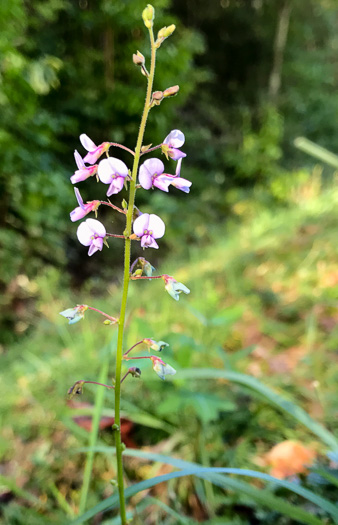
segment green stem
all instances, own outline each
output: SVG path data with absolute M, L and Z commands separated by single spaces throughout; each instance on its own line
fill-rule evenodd
M 124 491 L 122 452 L 123 450 L 121 438 L 120 419 L 121 379 L 121 375 L 123 348 L 123 339 L 127 300 L 130 276 L 131 242 L 130 238 L 131 233 L 135 198 L 136 188 L 136 180 L 140 157 L 141 150 L 147 119 L 149 112 L 155 68 L 156 51 L 154 43 L 154 37 L 152 28 L 149 29 L 151 48 L 151 65 L 147 88 L 146 98 L 137 141 L 132 172 L 132 178 L 130 185 L 128 208 L 126 220 L 124 262 L 124 269 L 123 286 L 118 333 L 116 356 L 115 391 L 115 423 L 117 427 L 115 434 L 115 439 L 117 466 L 117 474 L 120 508 L 121 524 L 126 525 L 127 521 L 126 514 Z
M 98 434 L 100 418 L 102 410 L 105 394 L 105 389 L 98 389 L 96 393 L 94 412 L 92 422 L 92 427 L 89 439 L 89 449 L 87 455 L 83 479 L 79 508 L 79 514 L 81 515 L 84 513 L 86 506 L 91 477 L 94 459 L 94 448 L 96 444 Z M 109 368 L 109 360 L 107 356 L 102 365 L 99 378 L 100 383 L 106 382 Z

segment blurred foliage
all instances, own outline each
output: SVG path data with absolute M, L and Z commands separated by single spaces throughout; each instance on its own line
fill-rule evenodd
M 336 353 L 338 337 L 335 305 L 337 298 L 337 190 L 331 187 L 323 191 L 317 175 L 308 174 L 289 187 L 289 209 L 282 204 L 271 209 L 258 197 L 239 199 L 232 206 L 233 220 L 228 223 L 226 239 L 223 225 L 210 228 L 210 247 L 190 249 L 178 272 L 175 259 L 162 264 L 158 271 L 168 271 L 191 288 L 191 295 L 180 299 L 180 315 L 160 282 L 131 282 L 126 348 L 144 337 L 156 336 L 171 344 L 160 356 L 178 370 L 175 378 L 161 382 L 146 361 L 139 361 L 143 377 L 126 381 L 123 399 L 124 440 L 129 448 L 151 447 L 152 451 L 207 465 L 252 468 L 256 470 L 269 469 L 265 454 L 277 443 L 295 439 L 315 451 L 317 462 L 311 473 L 299 475 L 304 485 L 329 499 L 335 500 L 336 460 L 327 458 L 325 446 L 303 426 L 247 389 L 220 379 L 209 380 L 183 379 L 184 371 L 195 367 L 223 369 L 249 373 L 290 399 L 295 399 L 318 421 L 337 432 Z M 105 356 L 112 351 L 108 384 L 114 369 L 114 354 L 111 339 L 117 328 L 104 326 L 98 313 L 87 311 L 85 320 L 70 327 L 57 312 L 80 302 L 87 302 L 113 315 L 119 308 L 119 284 L 110 281 L 105 295 L 99 297 L 95 280 L 89 280 L 82 290 L 69 297 L 67 277 L 51 269 L 36 282 L 42 293 L 37 306 L 43 317 L 33 335 L 25 337 L 2 356 L 0 403 L 2 426 L 0 442 L 3 493 L 11 502 L 3 505 L 4 523 L 63 523 L 77 511 L 80 495 L 84 455 L 73 450 L 88 444 L 96 386 L 86 385 L 83 396 L 66 404 L 66 390 L 78 379 L 97 380 Z M 191 477 L 173 481 L 152 491 L 153 496 L 190 523 L 244 523 L 291 525 L 292 521 L 255 503 L 247 497 L 213 488 L 212 492 L 202 481 Z M 110 453 L 96 453 L 88 507 L 113 493 L 106 481 L 115 477 L 115 467 Z M 134 523 L 179 523 L 178 519 L 152 502 L 147 503 L 135 495 L 132 506 L 140 509 Z M 168 471 L 163 465 L 126 457 L 127 476 L 136 482 Z M 114 397 L 106 391 L 98 442 L 98 446 L 110 446 Z M 319 510 L 283 489 L 272 491 L 325 521 Z M 39 505 L 27 501 L 27 493 L 39 497 Z M 207 518 L 213 512 L 218 518 Z

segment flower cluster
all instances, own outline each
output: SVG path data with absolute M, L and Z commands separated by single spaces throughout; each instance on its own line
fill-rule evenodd
M 145 190 L 157 189 L 167 193 L 171 187 L 189 194 L 192 183 L 181 176 L 182 163 L 186 155 L 181 149 L 185 142 L 184 134 L 178 129 L 172 130 L 161 143 L 154 147 L 141 145 L 144 132 L 143 128 L 141 140 L 137 141 L 137 149 L 133 151 L 121 144 L 106 141 L 97 146 L 85 133 L 80 135 L 80 143 L 86 151 L 83 157 L 75 149 L 74 156 L 77 168 L 70 178 L 72 184 L 78 184 L 95 175 L 97 182 L 108 186 L 106 193 L 108 198 L 119 193 L 125 188 L 129 193 L 129 204 L 123 199 L 121 209 L 114 204 L 96 199 L 84 203 L 78 187 L 74 188 L 78 206 L 71 211 L 70 218 L 72 222 L 83 220 L 77 228 L 77 236 L 80 243 L 88 248 L 89 256 L 101 251 L 110 238 L 119 238 L 129 243 L 135 241 L 140 243 L 141 248 L 159 249 L 157 241 L 164 236 L 166 228 L 164 221 L 157 215 L 140 211 L 135 205 L 135 194 L 138 189 Z M 189 290 L 185 285 L 176 281 L 171 275 L 154 275 L 155 269 L 150 262 L 139 256 L 130 267 L 128 280 L 149 279 L 164 279 L 165 289 L 174 300 L 178 301 L 181 293 L 189 294 Z M 168 375 L 174 375 L 176 371 L 157 356 L 130 357 L 129 352 L 140 344 L 145 345 L 149 351 L 160 352 L 169 345 L 163 341 L 157 341 L 151 338 L 145 338 L 135 344 L 125 353 L 120 349 L 123 359 L 151 359 L 154 370 L 162 380 Z M 97 218 L 98 210 L 101 205 L 108 206 L 126 216 L 126 227 L 123 232 L 109 233 L 104 225 Z M 121 326 L 120 320 L 88 305 L 80 305 L 65 310 L 60 314 L 72 324 L 82 319 L 87 309 L 96 311 L 105 317 L 104 324 Z M 176 85 L 161 91 L 147 92 L 147 100 L 144 111 L 148 112 L 161 104 L 164 99 L 174 96 L 178 93 L 180 87 Z M 112 147 L 122 148 L 133 156 L 133 166 L 129 168 L 120 158 L 110 156 L 109 152 Z M 154 43 L 155 51 L 174 31 L 176 26 L 172 25 L 159 30 L 157 39 Z M 133 56 L 133 62 L 149 80 L 151 75 L 146 68 L 145 57 L 138 51 Z M 139 164 L 139 158 L 157 150 L 164 155 L 164 161 L 175 162 L 174 174 L 158 157 L 147 158 Z M 148 5 L 143 12 L 142 16 L 147 29 L 152 29 L 154 14 L 153 6 Z M 140 370 L 132 366 L 121 381 L 129 374 L 133 377 L 140 377 Z M 85 218 L 93 212 L 96 218 Z M 124 276 L 128 275 L 128 267 L 125 266 Z

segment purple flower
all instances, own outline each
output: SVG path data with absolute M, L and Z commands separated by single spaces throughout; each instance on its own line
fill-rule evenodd
M 182 158 L 180 158 L 177 163 L 175 175 L 168 175 L 166 176 L 170 178 L 170 184 L 180 190 L 186 193 L 190 193 L 190 188 L 192 184 L 189 180 L 180 177 L 180 172 L 181 168 Z
M 82 145 L 88 152 L 83 161 L 90 164 L 94 164 L 102 154 L 108 150 L 110 146 L 110 142 L 105 142 L 98 146 L 96 146 L 94 142 L 85 134 L 80 134 L 80 141 Z
M 73 184 L 80 182 L 96 174 L 98 167 L 99 166 L 95 165 L 87 167 L 84 162 L 77 150 L 75 150 L 74 153 L 75 160 L 78 168 L 70 179 Z
M 74 209 L 70 214 L 70 218 L 72 222 L 74 222 L 83 218 L 89 213 L 93 211 L 96 213 L 97 210 L 100 205 L 100 201 L 98 200 L 91 201 L 84 204 L 80 193 L 78 189 L 74 188 L 75 193 L 79 206 Z
M 99 179 L 104 183 L 110 185 L 107 192 L 108 197 L 121 191 L 123 187 L 125 178 L 128 176 L 128 169 L 126 165 L 120 160 L 114 157 L 110 157 L 103 160 L 99 163 L 98 172 Z
M 168 188 L 171 183 L 171 178 L 164 174 L 163 173 L 164 169 L 164 165 L 160 159 L 154 158 L 150 158 L 143 163 L 140 168 L 139 173 L 139 181 L 142 187 L 147 190 L 154 186 L 160 189 L 160 190 L 168 192 Z
M 165 225 L 161 218 L 154 214 L 150 214 L 145 213 L 140 216 L 134 221 L 133 228 L 134 232 L 141 240 L 141 246 L 144 248 L 150 247 L 158 249 L 158 245 L 155 240 L 164 236 L 165 230 Z
M 79 242 L 85 246 L 89 246 L 88 256 L 93 255 L 97 250 L 101 251 L 103 246 L 103 241 L 106 235 L 106 230 L 102 223 L 95 219 L 88 219 L 80 224 L 77 231 L 77 235 Z
M 186 157 L 186 154 L 180 151 L 179 148 L 183 145 L 185 141 L 185 137 L 183 133 L 179 130 L 172 130 L 168 136 L 164 140 L 161 147 L 164 154 L 168 157 L 172 158 L 173 160 L 177 160 L 181 158 Z

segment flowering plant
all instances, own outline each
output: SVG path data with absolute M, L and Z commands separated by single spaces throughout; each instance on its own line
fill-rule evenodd
M 115 378 L 111 386 L 91 381 L 79 380 L 67 391 L 70 397 L 82 393 L 84 384 L 92 383 L 115 389 L 115 423 L 113 427 L 115 434 L 117 465 L 117 482 L 119 494 L 121 521 L 123 525 L 127 522 L 125 504 L 122 457 L 123 446 L 120 425 L 121 420 L 120 411 L 121 385 L 128 376 L 140 377 L 141 373 L 139 368 L 129 367 L 122 377 L 122 362 L 139 359 L 151 360 L 153 369 L 162 380 L 176 373 L 173 367 L 155 355 L 139 356 L 130 355 L 133 350 L 142 345 L 155 352 L 165 350 L 167 343 L 147 338 L 137 342 L 129 350 L 123 351 L 124 330 L 129 283 L 134 280 L 151 279 L 163 279 L 165 284 L 164 289 L 178 302 L 180 292 L 188 294 L 190 290 L 183 284 L 177 282 L 171 275 L 153 275 L 154 269 L 150 262 L 140 256 L 131 264 L 131 242 L 140 242 L 141 248 L 159 248 L 157 241 L 165 235 L 165 225 L 162 219 L 153 213 L 141 213 L 135 205 L 136 190 L 149 190 L 153 187 L 168 193 L 171 185 L 188 194 L 190 190 L 191 182 L 181 177 L 182 160 L 187 156 L 181 149 L 185 141 L 184 135 L 179 129 L 172 130 L 164 139 L 162 143 L 154 147 L 142 145 L 148 116 L 150 111 L 161 104 L 164 98 L 176 95 L 179 90 L 179 86 L 172 86 L 163 91 L 153 91 L 156 54 L 164 40 L 174 32 L 175 26 L 164 27 L 159 32 L 155 41 L 153 30 L 154 8 L 149 4 L 142 13 L 144 23 L 150 34 L 151 58 L 149 73 L 146 68 L 144 56 L 138 51 L 133 56 L 134 65 L 140 66 L 142 74 L 147 78 L 146 98 L 135 150 L 114 142 L 104 142 L 98 146 L 85 134 L 80 135 L 81 144 L 87 152 L 83 159 L 78 151 L 74 153 L 77 169 L 70 179 L 73 184 L 77 184 L 95 175 L 98 181 L 108 185 L 107 197 L 120 193 L 125 188 L 128 192 L 128 201 L 123 200 L 121 209 L 109 201 L 94 200 L 84 204 L 79 189 L 75 188 L 78 205 L 70 214 L 71 221 L 83 220 L 90 213 L 98 214 L 98 208 L 102 205 L 110 207 L 114 211 L 125 215 L 126 223 L 123 233 L 108 233 L 104 225 L 96 218 L 88 218 L 79 224 L 77 231 L 77 236 L 80 243 L 88 248 L 88 255 L 92 256 L 103 249 L 109 238 L 123 239 L 124 243 L 124 261 L 123 284 L 120 313 L 117 318 L 88 305 L 80 305 L 64 310 L 61 314 L 72 324 L 83 319 L 87 310 L 96 311 L 105 317 L 105 324 L 118 326 Z M 166 160 L 173 159 L 176 163 L 175 174 L 166 173 L 164 163 L 157 157 L 148 158 L 139 166 L 141 157 L 157 150 L 163 153 Z M 131 169 L 117 157 L 110 156 L 110 147 L 122 148 L 133 157 Z

